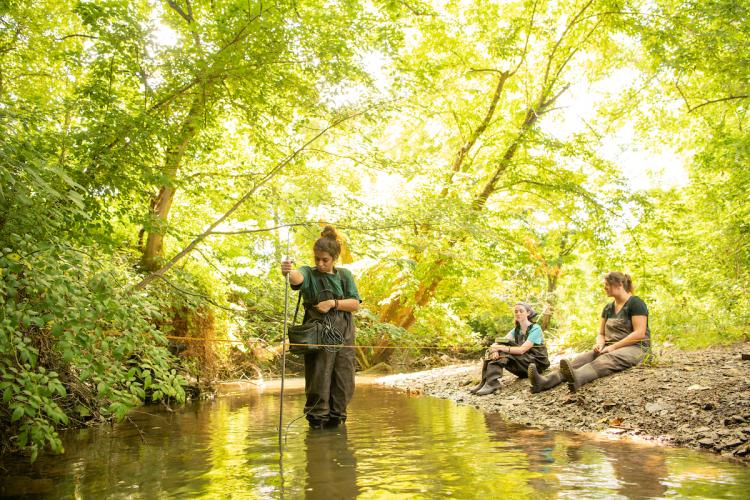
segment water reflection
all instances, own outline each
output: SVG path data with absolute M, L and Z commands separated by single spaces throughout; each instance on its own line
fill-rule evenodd
M 393 496 L 414 498 L 502 496 L 516 498 L 649 498 L 709 496 L 715 498 L 746 498 L 750 487 L 750 468 L 703 453 L 597 439 L 592 436 L 550 432 L 508 425 L 499 417 L 446 401 L 423 397 L 414 397 L 373 386 L 359 387 L 350 408 L 350 419 L 344 427 L 320 431 L 309 431 L 303 419 L 291 425 L 284 448 L 283 461 L 279 461 L 277 434 L 279 398 L 278 392 L 251 392 L 193 404 L 174 412 L 151 408 L 130 414 L 131 421 L 113 426 L 69 432 L 64 437 L 67 453 L 61 457 L 41 457 L 33 466 L 22 460 L 5 460 L 0 471 L 0 495 L 27 495 L 32 498 L 379 498 Z M 304 402 L 300 389 L 285 394 L 286 423 L 300 414 Z
M 336 429 L 325 429 L 321 431 L 308 430 L 305 436 L 304 442 L 306 461 L 305 492 L 305 498 L 353 498 L 358 496 L 360 492 L 357 486 L 357 460 L 348 439 L 346 425 Z

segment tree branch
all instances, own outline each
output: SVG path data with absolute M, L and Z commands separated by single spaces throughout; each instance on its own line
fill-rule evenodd
M 194 19 L 192 15 L 192 10 L 189 1 L 186 2 L 188 11 L 187 14 L 174 0 L 167 0 L 168 5 L 176 12 L 189 24 L 193 23 Z
M 688 112 L 691 113 L 705 106 L 721 102 L 732 100 L 745 99 L 750 98 L 750 95 L 732 95 L 727 97 L 709 100 L 691 108 L 686 99 L 686 105 L 688 105 Z
M 198 244 L 211 234 L 213 230 L 223 222 L 230 216 L 242 205 L 253 196 L 256 191 L 266 183 L 304 151 L 308 146 L 316 141 L 330 130 L 353 118 L 368 113 L 376 105 L 340 118 L 336 119 L 284 159 L 268 171 L 263 178 L 256 183 L 254 187 L 233 204 L 231 208 L 221 216 L 214 221 L 205 231 L 196 237 L 181 251 L 162 267 L 149 275 L 134 287 L 135 290 L 143 289 L 155 279 L 160 277 L 168 271 L 185 256 L 191 252 Z

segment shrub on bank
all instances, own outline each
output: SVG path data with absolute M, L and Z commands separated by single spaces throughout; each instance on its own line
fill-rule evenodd
M 113 264 L 102 264 L 92 255 L 61 242 L 36 244 L 31 236 L 12 235 L 8 240 L 12 246 L 0 249 L 0 390 L 3 404 L 0 408 L 0 428 L 3 450 L 27 450 L 33 460 L 45 446 L 57 454 L 63 451 L 57 428 L 79 425 L 90 420 L 104 421 L 125 418 L 126 412 L 146 401 L 172 400 L 184 402 L 184 379 L 174 368 L 174 359 L 168 351 L 165 335 L 155 328 L 165 307 L 153 298 L 129 291 L 125 272 Z

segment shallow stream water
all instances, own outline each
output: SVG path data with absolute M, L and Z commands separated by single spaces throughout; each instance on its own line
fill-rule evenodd
M 33 498 L 432 498 L 443 497 L 468 498 L 750 498 L 750 468 L 707 453 L 602 439 L 589 435 L 545 431 L 508 425 L 499 417 L 448 401 L 422 396 L 412 397 L 397 391 L 373 385 L 359 385 L 350 407 L 348 423 L 338 429 L 309 431 L 303 418 L 290 424 L 280 461 L 278 443 L 279 390 L 250 390 L 190 404 L 173 412 L 154 406 L 130 413 L 130 422 L 63 433 L 65 455 L 40 457 L 33 465 L 22 459 L 0 459 L 0 495 Z M 303 395 L 300 388 L 287 389 L 284 400 L 285 426 L 302 413 Z

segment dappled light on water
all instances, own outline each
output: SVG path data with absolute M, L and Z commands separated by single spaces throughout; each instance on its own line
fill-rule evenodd
M 131 421 L 113 426 L 68 432 L 64 437 L 66 453 L 61 456 L 43 456 L 31 466 L 26 460 L 4 460 L 0 474 L 0 492 L 4 495 L 33 495 L 37 498 L 167 498 L 280 498 L 379 498 L 393 496 L 416 498 L 454 497 L 471 498 L 498 495 L 515 498 L 651 498 L 692 496 L 722 498 L 745 498 L 750 488 L 750 468 L 708 454 L 506 425 L 498 415 L 486 415 L 472 408 L 428 397 L 413 397 L 378 386 L 360 386 L 351 405 L 349 423 L 337 429 L 310 431 L 302 419 L 290 425 L 280 463 L 277 442 L 279 393 L 271 388 L 238 393 L 210 401 L 191 404 L 172 413 L 150 406 L 130 415 Z M 285 424 L 300 415 L 303 399 L 299 387 L 285 393 Z

